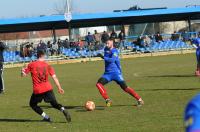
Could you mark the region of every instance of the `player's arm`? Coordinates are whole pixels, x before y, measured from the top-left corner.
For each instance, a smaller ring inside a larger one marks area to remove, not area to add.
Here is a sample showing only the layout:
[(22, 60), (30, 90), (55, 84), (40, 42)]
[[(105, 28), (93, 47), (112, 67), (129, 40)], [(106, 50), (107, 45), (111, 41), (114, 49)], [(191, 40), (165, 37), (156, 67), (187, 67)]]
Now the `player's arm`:
[(58, 79), (56, 75), (54, 74), (52, 77), (54, 81), (54, 82), (56, 85), (58, 89), (58, 91), (60, 94), (64, 94), (64, 90), (62, 89)]
[(193, 47), (197, 49), (198, 47), (194, 44), (192, 44)]
[(104, 55), (100, 53), (98, 53), (97, 56), (98, 57), (102, 58), (103, 59), (104, 59)]
[(27, 76), (30, 72), (31, 68), (30, 64), (24, 68), (21, 69), (21, 77), (23, 77)]
[(56, 85), (58, 89), (58, 91), (60, 94), (64, 94), (64, 90), (62, 89), (59, 81), (55, 73), (54, 69), (50, 66), (48, 67), (48, 71), (50, 75), (53, 79), (53, 80)]
[(117, 52), (113, 52), (112, 56), (110, 57), (104, 57), (104, 60), (108, 62), (112, 62), (111, 63), (116, 61), (118, 57), (118, 53)]

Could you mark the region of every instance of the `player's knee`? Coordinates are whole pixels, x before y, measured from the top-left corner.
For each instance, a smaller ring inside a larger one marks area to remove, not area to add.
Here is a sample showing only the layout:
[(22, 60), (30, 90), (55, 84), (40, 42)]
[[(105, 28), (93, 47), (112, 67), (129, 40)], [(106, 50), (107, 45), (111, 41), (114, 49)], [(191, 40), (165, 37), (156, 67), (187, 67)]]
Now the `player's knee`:
[(101, 86), (103, 86), (103, 84), (99, 82), (97, 82), (96, 85), (97, 88)]
[(98, 87), (99, 84), (104, 85), (108, 83), (108, 81), (104, 78), (100, 78), (97, 83), (96, 86)]
[(126, 83), (124, 82), (120, 82), (118, 83), (123, 90), (127, 89), (128, 87)]
[(102, 82), (103, 82), (101, 78), (97, 81), (96, 86), (99, 84), (102, 84), (103, 86)]
[(58, 105), (57, 101), (54, 101), (50, 102), (50, 103), (53, 108), (59, 109), (63, 106), (59, 104)]
[(37, 105), (37, 104), (30, 102), (29, 101), (29, 105), (31, 108), (35, 108)]
[(51, 105), (53, 108), (57, 108), (58, 104), (57, 106), (57, 103), (51, 103)]

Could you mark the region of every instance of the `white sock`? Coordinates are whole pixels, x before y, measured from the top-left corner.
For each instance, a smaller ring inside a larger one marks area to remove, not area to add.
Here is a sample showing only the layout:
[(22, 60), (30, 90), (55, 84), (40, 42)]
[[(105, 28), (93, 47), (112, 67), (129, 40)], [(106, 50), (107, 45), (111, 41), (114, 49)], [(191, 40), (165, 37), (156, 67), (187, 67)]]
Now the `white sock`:
[(47, 114), (43, 112), (41, 116), (46, 119), (50, 118), (49, 117)]
[(62, 112), (66, 109), (64, 107), (61, 107), (61, 112)]
[(141, 98), (137, 101), (142, 101), (142, 98)]

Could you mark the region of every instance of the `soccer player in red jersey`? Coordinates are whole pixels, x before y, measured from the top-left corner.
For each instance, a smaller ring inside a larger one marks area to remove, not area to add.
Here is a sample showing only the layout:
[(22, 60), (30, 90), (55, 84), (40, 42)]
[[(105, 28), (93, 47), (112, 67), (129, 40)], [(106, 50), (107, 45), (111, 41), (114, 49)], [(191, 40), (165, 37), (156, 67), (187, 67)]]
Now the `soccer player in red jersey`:
[(26, 76), (27, 74), (31, 73), (33, 85), (33, 93), (31, 97), (29, 105), (34, 111), (43, 117), (43, 121), (51, 122), (51, 120), (49, 116), (38, 106), (38, 103), (42, 102), (43, 99), (46, 103), (50, 103), (52, 106), (52, 107), (57, 109), (61, 111), (64, 115), (67, 121), (67, 122), (71, 122), (71, 118), (69, 113), (68, 112), (62, 105), (58, 103), (55, 97), (52, 86), (49, 81), (48, 78), (49, 74), (52, 77), (58, 89), (58, 91), (60, 94), (64, 94), (64, 90), (62, 89), (58, 79), (52, 67), (45, 62), (45, 53), (42, 51), (38, 51), (37, 55), (38, 59), (36, 61), (29, 63), (27, 67), (22, 69), (22, 76)]

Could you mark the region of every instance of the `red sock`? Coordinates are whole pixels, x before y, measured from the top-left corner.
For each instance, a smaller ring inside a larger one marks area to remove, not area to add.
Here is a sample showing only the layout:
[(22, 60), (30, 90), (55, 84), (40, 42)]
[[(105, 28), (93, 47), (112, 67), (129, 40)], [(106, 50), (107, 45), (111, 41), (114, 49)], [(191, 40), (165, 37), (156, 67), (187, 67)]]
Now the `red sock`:
[(136, 100), (139, 100), (141, 98), (132, 88), (128, 87), (125, 89), (123, 90), (133, 96)]
[(101, 83), (97, 83), (96, 86), (98, 89), (100, 93), (105, 100), (109, 98), (106, 91), (104, 87)]

